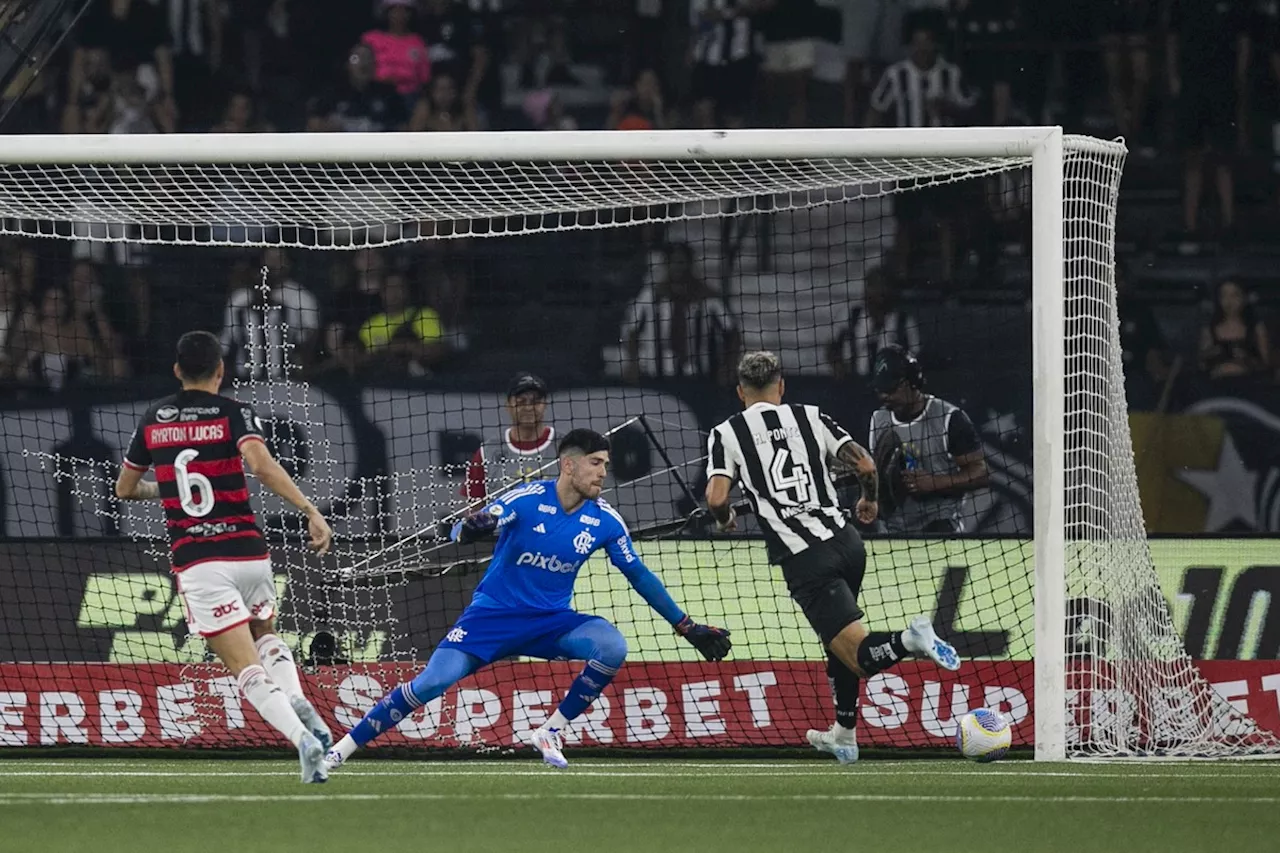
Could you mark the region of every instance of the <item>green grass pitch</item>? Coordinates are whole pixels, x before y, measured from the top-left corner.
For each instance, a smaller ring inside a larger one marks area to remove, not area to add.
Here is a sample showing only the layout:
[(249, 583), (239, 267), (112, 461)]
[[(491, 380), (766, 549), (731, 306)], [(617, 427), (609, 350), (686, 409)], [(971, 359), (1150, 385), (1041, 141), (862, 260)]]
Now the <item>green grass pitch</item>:
[(533, 761), (352, 761), (323, 786), (299, 785), (294, 762), (279, 760), (132, 759), (112, 756), (99, 759), (20, 758), (0, 761), (0, 852), (141, 853), (253, 850), (265, 853), (396, 851), (556, 851), (560, 853), (631, 851), (849, 851), (933, 853), (1063, 851), (1070, 853), (1280, 850), (1280, 765), (1269, 763), (1036, 764), (1021, 760), (981, 766), (959, 761), (865, 761), (850, 768), (819, 760), (600, 759), (578, 761), (559, 772)]

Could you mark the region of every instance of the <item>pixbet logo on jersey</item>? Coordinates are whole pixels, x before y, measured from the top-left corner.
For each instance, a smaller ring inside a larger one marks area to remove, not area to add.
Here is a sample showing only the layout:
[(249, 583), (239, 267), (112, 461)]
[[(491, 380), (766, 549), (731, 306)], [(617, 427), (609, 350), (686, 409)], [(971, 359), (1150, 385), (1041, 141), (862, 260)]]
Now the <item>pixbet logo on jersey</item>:
[(581, 564), (580, 562), (564, 562), (554, 555), (546, 556), (540, 553), (524, 552), (517, 558), (516, 566), (528, 565), (554, 572), (567, 574), (575, 572)]

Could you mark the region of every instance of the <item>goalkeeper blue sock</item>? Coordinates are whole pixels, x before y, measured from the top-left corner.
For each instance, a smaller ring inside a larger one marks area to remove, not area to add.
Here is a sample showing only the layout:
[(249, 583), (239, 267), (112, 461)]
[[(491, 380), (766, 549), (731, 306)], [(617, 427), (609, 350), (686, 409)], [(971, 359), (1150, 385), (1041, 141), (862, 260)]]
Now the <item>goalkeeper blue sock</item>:
[(362, 747), (381, 734), (392, 729), (419, 707), (442, 695), (448, 688), (480, 667), (484, 663), (479, 658), (455, 649), (443, 648), (433, 653), (425, 670), (411, 682), (399, 685), (379, 701), (351, 731), (349, 735), (356, 745)]
[(567, 694), (556, 710), (566, 721), (570, 721), (583, 713), (617, 674), (618, 669), (606, 665), (596, 660), (589, 660), (583, 671), (571, 685)]
[(381, 734), (392, 729), (423, 703), (414, 696), (410, 684), (404, 683), (399, 685), (379, 701), (350, 732), (350, 736), (358, 746), (362, 747)]

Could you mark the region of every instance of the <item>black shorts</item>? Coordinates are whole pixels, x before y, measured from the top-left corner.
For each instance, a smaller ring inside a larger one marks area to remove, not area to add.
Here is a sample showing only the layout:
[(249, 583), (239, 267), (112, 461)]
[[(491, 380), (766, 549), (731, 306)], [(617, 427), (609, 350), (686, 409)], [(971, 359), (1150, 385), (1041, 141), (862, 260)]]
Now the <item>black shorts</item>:
[(864, 615), (857, 602), (866, 566), (866, 551), (860, 536), (849, 524), (829, 540), (817, 544), (780, 562), (782, 573), (791, 595), (826, 646), (850, 623), (861, 620)]

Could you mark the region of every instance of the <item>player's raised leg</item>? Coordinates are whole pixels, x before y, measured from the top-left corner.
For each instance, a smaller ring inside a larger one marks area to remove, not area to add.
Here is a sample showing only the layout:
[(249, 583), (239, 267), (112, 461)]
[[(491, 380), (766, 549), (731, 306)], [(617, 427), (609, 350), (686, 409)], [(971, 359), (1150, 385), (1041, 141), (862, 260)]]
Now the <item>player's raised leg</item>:
[(326, 771), (339, 767), (360, 748), (382, 734), (394, 728), (417, 709), (445, 693), (448, 688), (486, 664), (484, 660), (455, 648), (441, 645), (433, 652), (424, 671), (411, 681), (398, 685), (382, 698), (325, 756)]
[(261, 663), (268, 676), (285, 692), (295, 713), (320, 744), (326, 752), (333, 744), (332, 736), (327, 725), (305, 696), (300, 676), (290, 649), (274, 632), (274, 623), (272, 618), (252, 620), (249, 625)]
[(586, 620), (558, 638), (550, 649), (533, 649), (526, 651), (532, 656), (586, 661), (584, 668), (571, 685), (566, 695), (548, 721), (531, 734), (531, 744), (541, 752), (545, 763), (563, 769), (569, 765), (563, 754), (563, 734), (572, 720), (584, 713), (617, 674), (628, 652), (625, 639), (616, 627), (603, 618), (571, 613), (568, 617)]

